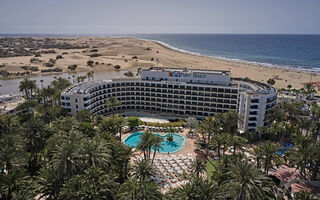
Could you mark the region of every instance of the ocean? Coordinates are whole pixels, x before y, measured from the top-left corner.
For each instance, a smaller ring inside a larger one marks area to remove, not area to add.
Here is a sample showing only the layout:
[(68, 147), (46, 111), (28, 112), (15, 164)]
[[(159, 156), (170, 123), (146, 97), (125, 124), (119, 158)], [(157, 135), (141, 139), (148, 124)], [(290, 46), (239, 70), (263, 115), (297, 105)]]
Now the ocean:
[(77, 36), (96, 36), (101, 37), (105, 36), (126, 37), (134, 37), (142, 39), (155, 40), (173, 49), (185, 52), (222, 59), (238, 61), (239, 62), (246, 62), (271, 67), (276, 67), (320, 73), (320, 35), (284, 35), (262, 34), (115, 34), (100, 34), (96, 35), (92, 34), (88, 35), (84, 34), (80, 35), (48, 34), (0, 34), (0, 37), (25, 37), (38, 36), (42, 37)]
[(276, 67), (320, 73), (320, 35), (277, 35), (233, 34), (141, 34), (132, 36), (139, 38), (158, 41), (167, 46), (174, 49), (195, 54), (217, 58), (251, 63), (271, 67)]

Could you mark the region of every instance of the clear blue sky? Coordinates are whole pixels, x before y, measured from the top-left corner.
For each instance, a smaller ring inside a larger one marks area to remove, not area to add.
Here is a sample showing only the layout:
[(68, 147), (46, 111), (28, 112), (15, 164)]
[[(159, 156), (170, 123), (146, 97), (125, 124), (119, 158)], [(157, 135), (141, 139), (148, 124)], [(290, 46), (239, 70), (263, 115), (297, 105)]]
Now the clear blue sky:
[(254, 33), (307, 34), (320, 34), (320, 0), (0, 0), (0, 33), (27, 33), (80, 34), (149, 33)]

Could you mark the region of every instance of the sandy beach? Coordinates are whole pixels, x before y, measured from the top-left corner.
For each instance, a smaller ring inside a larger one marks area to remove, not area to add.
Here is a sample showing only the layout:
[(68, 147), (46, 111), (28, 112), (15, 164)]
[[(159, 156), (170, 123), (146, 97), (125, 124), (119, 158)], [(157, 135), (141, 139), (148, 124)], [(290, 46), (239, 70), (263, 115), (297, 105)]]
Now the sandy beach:
[[(276, 77), (275, 87), (280, 88), (286, 88), (290, 84), (294, 88), (299, 88), (303, 87), (303, 83), (320, 81), (320, 75), (299, 71), (294, 71), (286, 69), (272, 68), (233, 61), (221, 60), (182, 52), (171, 49), (157, 42), (130, 38), (78, 37), (72, 37), (72, 43), (87, 44), (90, 48), (74, 49), (53, 49), (57, 53), (41, 54), (41, 57), (36, 57), (41, 61), (30, 64), (30, 59), (36, 56), (18, 56), (14, 57), (0, 58), (0, 65), (2, 65), (0, 69), (14, 74), (28, 71), (21, 66), (34, 66), (38, 67), (39, 71), (29, 71), (31, 75), (47, 74), (53, 72), (40, 72), (44, 70), (51, 68), (44, 65), (51, 59), (55, 60), (54, 68), (59, 68), (64, 72), (69, 72), (68, 66), (73, 65), (77, 65), (76, 71), (101, 71), (116, 70), (115, 66), (119, 65), (122, 70), (130, 70), (135, 72), (140, 68), (148, 68), (152, 66), (159, 66), (183, 68), (184, 67), (199, 69), (222, 70), (230, 70), (232, 77), (247, 77), (256, 81), (267, 82), (268, 79)], [(16, 75), (11, 75), (7, 77), (0, 77), (1, 79), (10, 78), (19, 78), (22, 76)], [(93, 65), (89, 67), (87, 61), (93, 61)], [(56, 59), (58, 55), (62, 55), (62, 59)], [(96, 57), (91, 55), (96, 54)]]

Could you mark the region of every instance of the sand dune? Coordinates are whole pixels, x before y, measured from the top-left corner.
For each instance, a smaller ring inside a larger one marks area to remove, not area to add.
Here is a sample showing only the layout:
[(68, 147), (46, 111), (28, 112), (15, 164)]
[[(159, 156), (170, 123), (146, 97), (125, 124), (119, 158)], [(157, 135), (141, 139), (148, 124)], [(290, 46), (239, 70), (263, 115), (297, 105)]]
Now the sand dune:
[[(63, 59), (57, 59), (54, 67), (59, 67), (65, 72), (70, 71), (67, 66), (75, 64), (78, 65), (77, 71), (88, 71), (92, 70), (96, 71), (113, 70), (115, 65), (120, 65), (122, 69), (135, 71), (139, 68), (147, 68), (151, 66), (182, 67), (223, 70), (230, 70), (233, 77), (246, 77), (258, 81), (266, 82), (269, 78), (278, 77), (275, 86), (279, 88), (286, 88), (289, 84), (296, 88), (302, 88), (302, 84), (311, 81), (320, 81), (320, 76), (306, 72), (292, 71), (285, 69), (270, 68), (249, 64), (231, 61), (221, 60), (175, 51), (155, 42), (129, 38), (100, 38), (78, 37), (71, 41), (74, 43), (86, 43), (91, 47), (87, 49), (77, 49), (65, 50), (55, 49), (56, 54), (43, 54), (38, 58), (43, 61), (39, 63), (30, 63), (30, 59), (35, 56), (27, 56), (4, 58), (0, 58), (0, 64), (6, 64), (0, 70), (5, 70), (11, 73), (21, 72), (26, 71), (20, 68), (25, 65), (36, 66), (40, 69), (49, 69), (43, 63), (48, 62), (50, 58), (55, 59), (57, 55), (62, 55), (63, 51), (68, 54), (63, 55)], [(96, 62), (92, 68), (87, 65), (88, 59)], [(101, 54), (100, 56), (91, 58), (90, 55), (95, 54)], [(34, 76), (42, 72), (31, 72)], [(92, 49), (97, 49), (97, 52), (92, 52)], [(14, 78), (17, 76), (11, 76), (7, 78)]]

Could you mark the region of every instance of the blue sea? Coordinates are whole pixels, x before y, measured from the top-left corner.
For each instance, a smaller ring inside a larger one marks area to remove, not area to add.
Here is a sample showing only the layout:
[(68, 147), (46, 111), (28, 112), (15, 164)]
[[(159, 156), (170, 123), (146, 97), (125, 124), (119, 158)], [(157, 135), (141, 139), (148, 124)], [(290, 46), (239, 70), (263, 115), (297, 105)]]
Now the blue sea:
[(320, 35), (269, 35), (239, 34), (142, 34), (133, 36), (145, 39), (158, 41), (174, 49), (191, 53), (217, 58), (257, 64), (272, 67), (288, 68), (298, 70), (316, 72), (320, 72)]
[[(87, 35), (89, 36), (126, 36), (158, 41), (167, 46), (176, 50), (222, 59), (232, 60), (241, 62), (245, 62), (272, 67), (288, 68), (298, 70), (316, 72), (320, 73), (320, 35), (288, 35), (256, 34), (132, 34), (120, 35), (100, 34), (98, 35)], [(78, 36), (76, 35), (71, 35), (35, 34), (0, 34), (0, 37), (8, 37), (12, 36), (17, 37), (42, 36)]]

